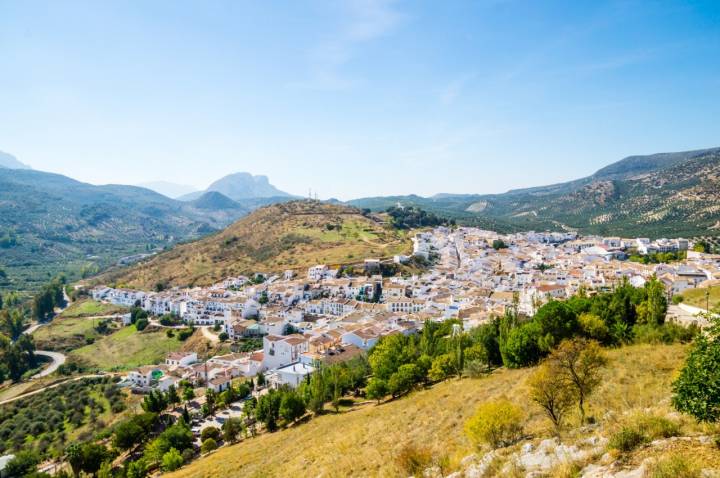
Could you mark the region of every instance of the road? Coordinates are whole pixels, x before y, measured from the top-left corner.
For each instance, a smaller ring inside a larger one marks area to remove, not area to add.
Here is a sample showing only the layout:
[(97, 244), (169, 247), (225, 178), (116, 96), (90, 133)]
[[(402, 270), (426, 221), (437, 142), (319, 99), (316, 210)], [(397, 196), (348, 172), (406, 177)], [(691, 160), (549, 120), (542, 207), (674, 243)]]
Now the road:
[(219, 336), (214, 334), (210, 331), (210, 327), (208, 327), (202, 326), (204, 327), (200, 327), (205, 338), (209, 340), (214, 343), (218, 343), (220, 341)]
[(66, 356), (64, 354), (57, 352), (36, 350), (34, 354), (51, 358), (52, 362), (50, 365), (40, 372), (32, 376), (31, 379), (35, 379), (44, 377), (50, 375), (58, 369), (60, 365), (64, 364), (66, 360)]

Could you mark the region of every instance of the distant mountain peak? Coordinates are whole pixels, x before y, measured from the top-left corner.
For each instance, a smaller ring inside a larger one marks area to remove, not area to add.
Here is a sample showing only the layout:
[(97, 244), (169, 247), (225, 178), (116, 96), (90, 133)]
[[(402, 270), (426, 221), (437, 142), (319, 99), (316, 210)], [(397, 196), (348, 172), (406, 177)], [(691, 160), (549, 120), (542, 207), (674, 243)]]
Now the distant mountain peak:
[(278, 189), (269, 182), (269, 178), (264, 175), (253, 175), (247, 172), (238, 172), (226, 176), (212, 183), (207, 189), (207, 191), (216, 191), (234, 200), (276, 197), (291, 197), (291, 195)]
[(21, 162), (14, 156), (8, 153), (0, 151), (0, 168), (17, 169), (32, 169), (31, 167)]

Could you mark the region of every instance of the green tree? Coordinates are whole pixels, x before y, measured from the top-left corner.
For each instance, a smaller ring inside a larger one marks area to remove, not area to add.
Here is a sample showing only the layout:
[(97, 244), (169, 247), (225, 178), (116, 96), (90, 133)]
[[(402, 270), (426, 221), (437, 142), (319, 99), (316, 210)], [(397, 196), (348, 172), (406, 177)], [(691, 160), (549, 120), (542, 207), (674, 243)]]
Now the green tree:
[(279, 409), (279, 415), (288, 423), (293, 422), (303, 416), (306, 410), (304, 401), (302, 399), (296, 392), (291, 390), (283, 394)]
[(514, 443), (522, 436), (524, 415), (523, 411), (518, 406), (506, 401), (492, 401), (481, 404), (477, 411), (465, 424), (465, 432), (472, 441), (477, 444), (486, 443), (495, 448)]
[(714, 423), (720, 420), (720, 319), (712, 319), (713, 323), (706, 333), (697, 335), (678, 378), (673, 382), (673, 394), (672, 401), (673, 405), (678, 411), (689, 414), (699, 421)]
[(23, 450), (16, 453), (13, 459), (8, 462), (3, 472), (3, 476), (12, 477), (20, 477), (29, 475), (35, 471), (39, 461), (37, 454), (33, 451)]
[(178, 450), (174, 448), (170, 448), (162, 457), (162, 470), (168, 472), (176, 470), (182, 466), (184, 461), (182, 454)]
[(414, 364), (407, 364), (399, 366), (397, 372), (393, 373), (388, 381), (388, 389), (392, 396), (396, 397), (411, 390), (414, 385), (422, 378), (419, 372), (418, 367)]
[(222, 427), (223, 435), (223, 441), (230, 443), (234, 443), (238, 441), (239, 437), (243, 431), (243, 423), (241, 419), (233, 417), (231, 417), (223, 423)]
[(378, 404), (389, 392), (387, 383), (383, 380), (378, 378), (372, 377), (368, 382), (366, 389), (366, 394), (367, 398), (377, 400)]

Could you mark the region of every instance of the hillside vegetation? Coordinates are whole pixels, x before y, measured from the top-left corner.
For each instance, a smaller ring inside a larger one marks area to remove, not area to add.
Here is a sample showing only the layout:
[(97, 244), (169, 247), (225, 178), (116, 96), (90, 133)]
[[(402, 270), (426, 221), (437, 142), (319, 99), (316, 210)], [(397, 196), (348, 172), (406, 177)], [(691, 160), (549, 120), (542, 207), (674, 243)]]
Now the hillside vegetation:
[(221, 228), (245, 214), (248, 210), (236, 203), (233, 208), (224, 203), (220, 209), (207, 201), (196, 204), (177, 201), (140, 187), (116, 185), (97, 186), (80, 182), (61, 175), (29, 170), (0, 168), (0, 269), (5, 272), (0, 279), (0, 289), (29, 290), (36, 289), (49, 277), (64, 271), (71, 280), (95, 273), (127, 256), (153, 252), (180, 241), (200, 237)]
[(98, 281), (139, 288), (152, 289), (158, 284), (188, 286), (210, 284), (228, 276), (260, 272), (271, 273), (291, 269), (303, 271), (309, 266), (321, 263), (333, 265), (358, 263), (369, 257), (389, 258), (398, 253), (408, 253), (411, 248), (406, 232), (392, 230), (375, 216), (366, 216), (354, 208), (311, 201), (294, 201), (261, 208), (220, 232), (192, 243), (184, 244), (128, 269), (113, 272), (100, 277)]
[(400, 203), (406, 206), (414, 206), (456, 218), (460, 223), (483, 226), (491, 224), (495, 230), (569, 229), (587, 233), (630, 236), (669, 237), (704, 235), (714, 235), (720, 225), (720, 149), (714, 149), (629, 157), (601, 169), (591, 176), (560, 184), (510, 191), (504, 194), (484, 195), (458, 195), (442, 194), (427, 198), (416, 196), (367, 198), (350, 201), (354, 206), (382, 210)]
[[(515, 403), (527, 412), (525, 431), (528, 436), (524, 444), (552, 436), (552, 431), (543, 413), (529, 398), (527, 379), (536, 368), (500, 369), (483, 378), (452, 379), (381, 405), (365, 404), (344, 412), (319, 416), (306, 423), (275, 433), (262, 435), (222, 449), (170, 475), (174, 478), (229, 476), (310, 476), (319, 477), (352, 476), (408, 477), (407, 456), (426, 457), (441, 465), (445, 474), (462, 468), (461, 459), (477, 451), (463, 433), (463, 425), (481, 403), (504, 398)], [(608, 351), (608, 363), (603, 373), (602, 384), (589, 400), (588, 413), (599, 425), (566, 432), (562, 437), (563, 442), (574, 443), (594, 434), (607, 438), (639, 413), (678, 417), (670, 405), (671, 383), (687, 352), (686, 345), (634, 345)], [(684, 444), (684, 453), (703, 467), (718, 466), (718, 458), (711, 445)], [(643, 446), (625, 456), (628, 468), (650, 455), (659, 456), (663, 453)], [(676, 418), (681, 434), (694, 435), (702, 430), (690, 418)], [(506, 452), (517, 451), (522, 442)]]

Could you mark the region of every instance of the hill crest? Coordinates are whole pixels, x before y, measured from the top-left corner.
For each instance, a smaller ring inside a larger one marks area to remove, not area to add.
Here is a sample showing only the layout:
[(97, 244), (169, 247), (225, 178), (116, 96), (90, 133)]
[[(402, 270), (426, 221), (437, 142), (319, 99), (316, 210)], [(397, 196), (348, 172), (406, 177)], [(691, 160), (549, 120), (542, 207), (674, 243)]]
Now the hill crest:
[(158, 283), (171, 286), (209, 285), (226, 277), (256, 273), (278, 273), (290, 269), (304, 273), (308, 267), (320, 263), (332, 266), (362, 262), (366, 257), (387, 258), (399, 253), (407, 253), (410, 249), (410, 242), (405, 232), (392, 230), (379, 217), (366, 215), (356, 208), (307, 200), (298, 200), (261, 207), (220, 232), (191, 243), (182, 244), (147, 261), (126, 269), (111, 272), (99, 277), (99, 281), (150, 290)]

